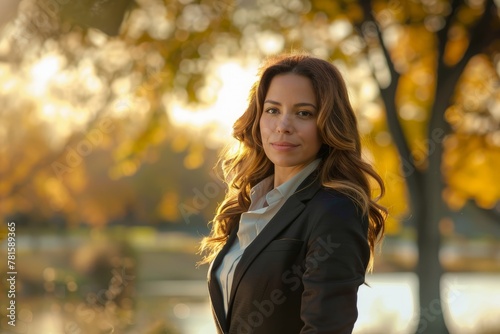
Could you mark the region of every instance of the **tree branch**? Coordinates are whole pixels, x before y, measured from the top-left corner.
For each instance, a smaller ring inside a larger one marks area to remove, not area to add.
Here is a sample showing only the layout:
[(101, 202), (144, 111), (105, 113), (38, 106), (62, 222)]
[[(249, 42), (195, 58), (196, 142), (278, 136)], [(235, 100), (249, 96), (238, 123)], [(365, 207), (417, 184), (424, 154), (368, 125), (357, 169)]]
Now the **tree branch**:
[[(456, 85), (466, 66), (472, 57), (476, 55), (487, 45), (499, 35), (500, 31), (490, 31), (489, 28), (491, 22), (495, 15), (494, 11), (496, 6), (493, 0), (488, 0), (483, 13), (474, 26), (471, 31), (469, 44), (462, 58), (454, 65), (450, 67), (445, 64), (443, 60), (443, 54), (438, 54), (438, 63), (436, 89), (436, 96), (442, 102), (435, 102), (435, 107), (433, 110), (429, 124), (429, 132), (439, 128), (444, 129), (447, 134), (451, 131), (448, 123), (444, 120), (444, 113), (450, 105), (453, 95), (455, 91)], [(449, 17), (448, 20), (450, 21), (453, 19)], [(444, 46), (442, 51), (444, 54)]]
[(450, 5), (451, 6), (451, 10), (450, 14), (446, 17), (445, 24), (443, 28), (437, 32), (438, 46), (438, 67), (444, 62), (443, 58), (448, 38), (448, 34), (453, 22), (453, 20), (458, 9), (463, 2), (459, 0), (453, 0)]
[[(64, 153), (66, 147), (74, 145), (77, 140), (74, 137), (70, 136), (66, 143), (62, 147), (60, 150), (54, 153), (47, 156), (36, 163), (26, 175), (23, 179), (11, 186), (10, 190), (4, 194), (0, 194), (0, 199), (4, 199), (15, 194), (32, 181), (32, 178), (38, 173), (45, 168), (49, 166), (55, 161), (59, 159)], [(84, 132), (89, 132), (101, 118), (104, 113), (106, 107), (112, 99), (113, 95), (110, 94), (107, 102), (102, 109), (100, 109), (88, 123), (86, 126), (86, 131)], [(7, 173), (3, 173), (4, 175), (9, 174)]]
[[(401, 162), (404, 168), (403, 175), (407, 181), (407, 185), (409, 189), (409, 196), (411, 204), (413, 210), (420, 210), (421, 203), (418, 199), (421, 192), (420, 172), (416, 169), (416, 165), (407, 140), (405, 136), (400, 122), (398, 116), (396, 102), (396, 96), (400, 75), (396, 70), (389, 51), (384, 42), (381, 30), (373, 14), (373, 10), (370, 1), (366, 0), (362, 0), (360, 3), (363, 9), (365, 17), (368, 22), (372, 22), (375, 28), (377, 42), (383, 53), (391, 78), (390, 84), (386, 87), (381, 87), (379, 83), (379, 89), (386, 108), (386, 115), (388, 127), (400, 156)], [(369, 46), (369, 37), (363, 34), (362, 27), (358, 24), (358, 28)]]
[(472, 28), (469, 40), (469, 44), (462, 58), (454, 67), (462, 72), (465, 67), (471, 58), (479, 53), (479, 52), (496, 38), (500, 32), (498, 28), (494, 31), (489, 30), (492, 21), (496, 15), (496, 6), (493, 0), (487, 0), (483, 13), (476, 23), (474, 27)]

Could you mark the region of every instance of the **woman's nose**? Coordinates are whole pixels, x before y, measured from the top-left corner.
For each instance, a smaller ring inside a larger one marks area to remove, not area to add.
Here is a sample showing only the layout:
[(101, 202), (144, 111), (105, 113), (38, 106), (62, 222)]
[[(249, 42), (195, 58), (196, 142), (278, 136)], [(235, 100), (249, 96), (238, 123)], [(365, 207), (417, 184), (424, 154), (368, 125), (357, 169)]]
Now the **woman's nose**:
[(288, 115), (282, 115), (284, 116), (278, 118), (276, 126), (276, 131), (279, 133), (291, 133), (293, 128), (293, 126), (291, 120), (290, 120)]

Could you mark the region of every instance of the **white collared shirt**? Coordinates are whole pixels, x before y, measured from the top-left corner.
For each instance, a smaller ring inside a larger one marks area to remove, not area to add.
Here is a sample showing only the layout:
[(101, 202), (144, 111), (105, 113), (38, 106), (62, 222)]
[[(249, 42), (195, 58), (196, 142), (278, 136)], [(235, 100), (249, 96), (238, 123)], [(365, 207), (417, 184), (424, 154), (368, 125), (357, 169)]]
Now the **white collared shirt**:
[(253, 187), (250, 192), (251, 203), (248, 211), (241, 215), (236, 239), (216, 271), (216, 276), (219, 282), (223, 297), (225, 311), (227, 315), (230, 293), (235, 269), (248, 245), (254, 240), (284, 204), (289, 197), (295, 192), (297, 188), (319, 165), (321, 159), (316, 159), (287, 181), (272, 190), (274, 175), (272, 175), (263, 180)]

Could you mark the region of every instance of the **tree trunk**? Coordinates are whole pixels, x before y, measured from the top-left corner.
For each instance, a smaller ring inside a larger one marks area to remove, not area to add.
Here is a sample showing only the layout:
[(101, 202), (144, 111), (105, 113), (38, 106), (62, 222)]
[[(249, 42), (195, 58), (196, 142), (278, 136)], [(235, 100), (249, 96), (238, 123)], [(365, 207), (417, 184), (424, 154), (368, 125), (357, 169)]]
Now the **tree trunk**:
[(448, 333), (442, 309), (442, 303), (443, 299), (440, 298), (440, 282), (443, 271), (439, 258), (440, 246), (440, 240), (439, 221), (441, 220), (443, 211), (442, 206), (441, 191), (438, 180), (441, 176), (439, 172), (439, 167), (432, 166), (429, 163), (429, 168), (424, 177), (424, 190), (421, 195), (424, 204), (421, 212), (416, 214), (417, 244), (419, 255), (416, 271), (419, 282), (419, 293), (420, 313), (418, 325), (416, 333), (443, 334)]
[[(397, 115), (397, 107), (395, 101), (399, 78), (399, 74), (396, 70), (389, 51), (385, 45), (381, 31), (374, 18), (371, 1), (360, 1), (367, 22), (373, 22), (376, 34), (364, 34), (367, 45), (375, 38), (383, 52), (391, 77), (391, 81), (388, 87), (379, 87), (385, 105), (388, 126), (399, 153), (408, 189), (412, 224), (416, 227), (418, 252), (419, 256), (416, 271), (419, 281), (419, 291), (420, 313), (416, 333), (443, 334), (448, 333), (443, 314), (440, 284), (443, 269), (439, 258), (441, 238), (439, 227), (440, 222), (447, 213), (447, 208), (442, 197), (444, 182), (441, 170), (443, 150), (442, 141), (451, 128), (444, 118), (444, 113), (449, 106), (458, 81), (468, 61), (497, 36), (490, 30), (490, 20), (496, 17), (496, 7), (493, 0), (487, 0), (483, 14), (471, 29), (470, 43), (462, 59), (452, 67), (447, 66), (444, 61), (444, 54), (448, 39), (448, 34), (459, 8), (463, 4), (462, 0), (451, 1), (451, 9), (444, 26), (437, 34), (438, 45), (436, 91), (427, 133), (428, 163), (424, 172), (416, 168), (414, 160)], [(359, 31), (363, 32), (363, 24), (358, 24)]]

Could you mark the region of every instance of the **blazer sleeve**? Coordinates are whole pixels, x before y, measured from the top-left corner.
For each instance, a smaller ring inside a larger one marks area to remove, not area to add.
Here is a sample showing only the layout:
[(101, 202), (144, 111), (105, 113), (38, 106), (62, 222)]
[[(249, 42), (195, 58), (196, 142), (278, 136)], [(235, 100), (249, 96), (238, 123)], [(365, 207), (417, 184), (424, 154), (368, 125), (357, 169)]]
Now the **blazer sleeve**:
[(306, 255), (305, 268), (302, 280), (304, 288), (301, 307), (301, 317), (305, 325), (301, 330), (301, 334), (338, 334), (351, 333), (358, 315), (357, 310), (357, 294), (359, 286), (364, 283), (366, 270), (369, 260), (370, 252), (367, 240), (368, 219), (347, 195), (324, 193), (320, 198), (312, 203), (310, 219), (311, 229)]

